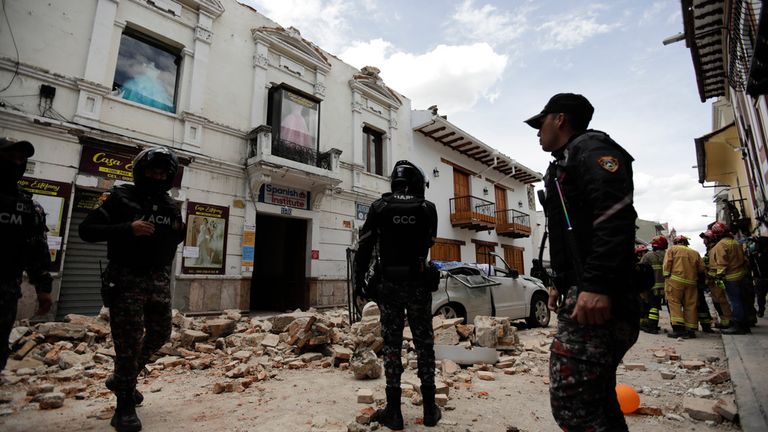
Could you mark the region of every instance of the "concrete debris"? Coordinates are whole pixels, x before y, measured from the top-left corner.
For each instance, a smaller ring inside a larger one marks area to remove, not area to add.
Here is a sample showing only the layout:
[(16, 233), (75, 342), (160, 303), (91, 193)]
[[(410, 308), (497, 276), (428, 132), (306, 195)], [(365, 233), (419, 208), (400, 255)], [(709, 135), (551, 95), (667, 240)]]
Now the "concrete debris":
[(375, 379), (380, 377), (383, 372), (383, 368), (374, 352), (368, 348), (361, 348), (356, 351), (350, 360), (350, 367), (356, 379)]
[(360, 403), (366, 404), (370, 404), (374, 402), (374, 398), (373, 391), (369, 389), (359, 389), (357, 392), (357, 402)]
[(65, 394), (58, 392), (53, 392), (49, 393), (43, 393), (39, 399), (39, 409), (54, 409), (62, 407), (64, 403)]
[(476, 316), (474, 320), (475, 332), (475, 344), (482, 347), (501, 349), (513, 349), (520, 342), (516, 333), (516, 328), (511, 326), (507, 318), (487, 316)]
[(719, 423), (722, 421), (722, 417), (714, 409), (716, 402), (712, 400), (693, 397), (685, 397), (683, 400), (683, 409), (692, 419), (704, 421), (710, 420)]
[(712, 373), (702, 380), (711, 384), (720, 384), (730, 380), (730, 375), (728, 371), (718, 371)]
[(738, 410), (733, 400), (720, 399), (714, 404), (713, 411), (721, 416), (731, 422), (738, 422)]
[(677, 375), (673, 372), (662, 370), (660, 372), (661, 377), (666, 380), (671, 380), (675, 378), (676, 376)]
[(662, 416), (663, 414), (661, 408), (653, 406), (641, 406), (633, 413), (638, 415), (657, 416)]
[(705, 366), (704, 362), (703, 362), (696, 360), (692, 360), (690, 361), (683, 361), (679, 364), (685, 369), (692, 370), (696, 370), (700, 369)]

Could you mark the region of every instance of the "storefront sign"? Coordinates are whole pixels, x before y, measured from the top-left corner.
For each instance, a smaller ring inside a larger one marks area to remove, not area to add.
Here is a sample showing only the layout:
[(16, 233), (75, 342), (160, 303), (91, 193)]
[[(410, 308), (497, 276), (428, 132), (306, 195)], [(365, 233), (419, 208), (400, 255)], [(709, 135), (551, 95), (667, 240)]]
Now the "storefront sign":
[(61, 263), (61, 254), (62, 238), (64, 234), (64, 228), (66, 225), (66, 218), (71, 191), (71, 184), (39, 179), (24, 177), (18, 182), (20, 186), (28, 192), (33, 193), (33, 199), (42, 206), (46, 214), (46, 219), (48, 244), (52, 262), (51, 271), (59, 271)]
[(255, 251), (255, 225), (249, 224), (245, 224), (244, 226), (242, 238), (242, 251), (241, 272), (245, 273), (248, 272), (253, 272)]
[(370, 207), (370, 205), (360, 203), (356, 203), (356, 219), (361, 220), (366, 220)]
[(226, 242), (228, 225), (229, 207), (218, 206), (204, 203), (189, 202), (187, 206), (187, 231), (183, 251), (183, 264), (182, 269), (184, 274), (225, 274)]
[[(133, 182), (133, 160), (140, 150), (136, 149), (126, 149), (126, 152), (116, 152), (90, 146), (83, 146), (79, 168), (80, 172), (94, 175), (105, 178)], [(180, 187), (183, 173), (183, 167), (179, 165), (179, 169), (173, 183), (173, 187)]]
[(75, 192), (75, 197), (73, 211), (89, 211), (99, 207), (107, 197), (109, 193), (82, 189), (77, 188)]
[(310, 197), (310, 192), (303, 190), (293, 188), (274, 184), (266, 184), (261, 187), (259, 194), (258, 201), (283, 207), (288, 207), (300, 209), (309, 209)]

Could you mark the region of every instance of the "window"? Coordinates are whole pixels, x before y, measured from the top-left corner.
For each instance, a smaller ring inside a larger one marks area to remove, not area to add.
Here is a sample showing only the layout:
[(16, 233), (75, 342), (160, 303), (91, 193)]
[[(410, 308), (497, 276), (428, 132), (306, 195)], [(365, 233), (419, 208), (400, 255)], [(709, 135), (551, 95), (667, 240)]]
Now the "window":
[(282, 86), (270, 88), (268, 125), (272, 126), (273, 140), (272, 153), (277, 156), (313, 165), (317, 162), (319, 113), (320, 103), (314, 99)]
[(496, 259), (491, 253), (495, 252), (495, 248), (498, 244), (494, 242), (488, 242), (474, 239), (470, 240), (475, 244), (475, 248), (476, 254), (475, 261), (476, 263), (489, 264), (493, 265)]
[(466, 243), (461, 241), (437, 238), (429, 253), (432, 260), (445, 261), (461, 261), (460, 247)]
[(368, 127), (363, 127), (363, 157), (366, 171), (372, 173), (379, 175), (383, 175), (382, 147), (383, 137), (382, 133)]
[(181, 60), (180, 51), (132, 31), (127, 30), (122, 34), (118, 56), (117, 66), (113, 82), (113, 93), (124, 99), (132, 101), (155, 108), (170, 112), (175, 112), (178, 86), (179, 67)]

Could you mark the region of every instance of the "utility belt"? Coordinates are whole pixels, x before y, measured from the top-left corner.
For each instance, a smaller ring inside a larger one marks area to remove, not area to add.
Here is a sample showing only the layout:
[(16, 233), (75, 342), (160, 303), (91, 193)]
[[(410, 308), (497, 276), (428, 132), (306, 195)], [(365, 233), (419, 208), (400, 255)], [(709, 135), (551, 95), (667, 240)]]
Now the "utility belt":
[(431, 262), (419, 261), (410, 265), (381, 265), (381, 276), (384, 281), (395, 283), (402, 283), (409, 282), (418, 284), (426, 287), (433, 292), (438, 289), (440, 277), (440, 271)]

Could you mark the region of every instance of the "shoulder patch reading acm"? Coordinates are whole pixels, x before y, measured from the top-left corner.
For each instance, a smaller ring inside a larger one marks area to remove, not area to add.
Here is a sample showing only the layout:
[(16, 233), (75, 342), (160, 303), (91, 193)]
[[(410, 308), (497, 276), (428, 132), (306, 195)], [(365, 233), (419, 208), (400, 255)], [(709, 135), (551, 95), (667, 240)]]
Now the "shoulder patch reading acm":
[(598, 164), (604, 169), (612, 173), (617, 171), (619, 167), (619, 162), (617, 158), (612, 156), (603, 156), (598, 159)]

